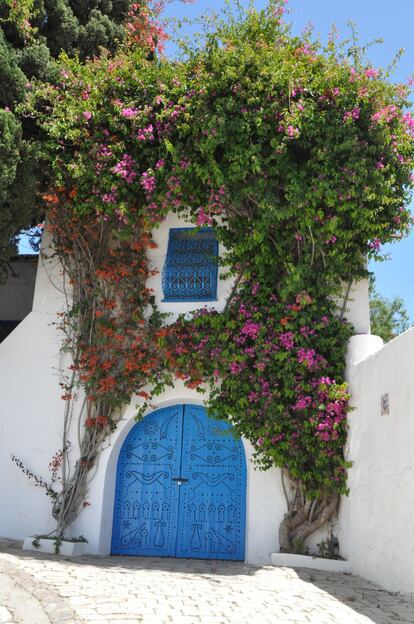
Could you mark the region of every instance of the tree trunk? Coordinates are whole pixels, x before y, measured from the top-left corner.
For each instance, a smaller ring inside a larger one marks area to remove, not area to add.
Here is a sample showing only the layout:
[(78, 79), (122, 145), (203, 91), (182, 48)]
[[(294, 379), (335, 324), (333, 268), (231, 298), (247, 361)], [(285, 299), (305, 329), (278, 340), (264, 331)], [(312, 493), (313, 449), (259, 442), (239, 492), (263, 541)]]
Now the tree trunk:
[(327, 524), (329, 521), (337, 512), (339, 501), (339, 495), (335, 494), (328, 498), (300, 501), (296, 490), (293, 502), (289, 502), (290, 509), (282, 521), (279, 528), (279, 540), (280, 552), (303, 552), (306, 539), (320, 528)]

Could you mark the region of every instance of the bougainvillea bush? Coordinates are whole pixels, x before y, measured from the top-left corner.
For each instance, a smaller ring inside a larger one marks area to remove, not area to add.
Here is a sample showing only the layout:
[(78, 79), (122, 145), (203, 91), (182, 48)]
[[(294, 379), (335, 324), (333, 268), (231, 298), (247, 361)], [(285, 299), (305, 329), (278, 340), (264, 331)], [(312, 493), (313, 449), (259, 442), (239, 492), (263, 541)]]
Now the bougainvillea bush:
[[(306, 537), (335, 515), (340, 494), (346, 493), (346, 463), (343, 452), (347, 429), (348, 396), (344, 376), (345, 350), (352, 328), (346, 321), (346, 306), (337, 307), (338, 296), (366, 274), (366, 258), (380, 256), (381, 245), (405, 236), (411, 223), (408, 205), (412, 184), (414, 118), (407, 111), (408, 88), (391, 82), (381, 70), (374, 69), (355, 50), (352, 57), (331, 42), (324, 48), (308, 34), (293, 38), (283, 20), (284, 2), (272, 1), (266, 10), (209, 22), (199, 44), (185, 45), (180, 60), (169, 60), (155, 53), (153, 42), (133, 42), (115, 55), (85, 62), (61, 59), (61, 82), (57, 88), (34, 87), (30, 109), (49, 136), (48, 155), (53, 167), (53, 184), (44, 197), (56, 250), (72, 281), (73, 299), (62, 321), (73, 362), (63, 398), (69, 403), (80, 390), (86, 394), (80, 459), (73, 476), (64, 483), (54, 510), (60, 532), (77, 516), (86, 495), (90, 469), (96, 462), (103, 442), (116, 425), (122, 409), (136, 393), (144, 398), (141, 415), (176, 377), (205, 394), (206, 405), (214, 416), (232, 421), (236, 432), (252, 441), (259, 467), (279, 466), (282, 470), (288, 509), (279, 531), (282, 550), (300, 549)], [(160, 314), (145, 283), (152, 270), (145, 252), (153, 244), (151, 233), (172, 210), (200, 227), (213, 226), (226, 252), (220, 260), (235, 281), (223, 312), (205, 308), (172, 323)]]

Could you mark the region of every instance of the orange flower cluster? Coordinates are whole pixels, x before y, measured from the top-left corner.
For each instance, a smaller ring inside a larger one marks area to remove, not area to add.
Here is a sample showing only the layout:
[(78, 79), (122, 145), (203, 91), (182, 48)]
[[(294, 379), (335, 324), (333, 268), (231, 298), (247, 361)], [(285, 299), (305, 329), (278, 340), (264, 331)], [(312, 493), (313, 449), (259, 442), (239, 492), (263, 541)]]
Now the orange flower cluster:
[[(111, 222), (101, 220), (99, 216), (95, 219), (84, 218), (73, 209), (73, 199), (75, 195), (72, 190), (67, 193), (60, 189), (44, 199), (49, 203), (49, 230), (52, 234), (56, 250), (61, 259), (73, 288), (73, 306), (61, 319), (61, 325), (76, 342), (70, 345), (77, 356), (71, 368), (84, 388), (88, 398), (88, 415), (84, 423), (87, 430), (110, 425), (112, 408), (129, 402), (132, 395), (136, 394), (146, 401), (150, 400), (150, 394), (141, 388), (174, 371), (176, 364), (174, 350), (168, 347), (170, 329), (161, 326), (161, 320), (154, 321), (148, 317), (154, 292), (146, 286), (147, 278), (154, 274), (147, 259), (147, 249), (157, 247), (143, 224), (139, 223), (117, 236), (117, 230)], [(65, 398), (70, 401), (71, 395), (67, 391)], [(200, 382), (190, 382), (196, 387)]]

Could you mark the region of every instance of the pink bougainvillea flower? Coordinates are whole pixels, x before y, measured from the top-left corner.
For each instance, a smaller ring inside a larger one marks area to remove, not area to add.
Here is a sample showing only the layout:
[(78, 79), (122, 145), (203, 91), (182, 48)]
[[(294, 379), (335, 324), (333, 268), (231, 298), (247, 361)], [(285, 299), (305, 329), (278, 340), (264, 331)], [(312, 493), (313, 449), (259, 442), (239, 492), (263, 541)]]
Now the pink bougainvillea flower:
[(152, 193), (155, 189), (156, 185), (156, 180), (154, 176), (147, 172), (142, 173), (141, 181), (141, 185), (148, 193)]
[(122, 160), (115, 165), (112, 169), (113, 172), (120, 175), (123, 178), (129, 183), (132, 183), (135, 178), (136, 178), (137, 174), (133, 169), (136, 164), (135, 160), (128, 154), (123, 154)]
[(247, 321), (241, 330), (241, 333), (246, 335), (254, 339), (258, 337), (260, 330), (260, 325), (252, 322), (251, 321)]
[(381, 241), (377, 238), (376, 238), (371, 241), (370, 241), (369, 245), (370, 249), (376, 250), (377, 251), (380, 249), (381, 245)]
[(121, 110), (121, 115), (126, 118), (132, 118), (136, 117), (139, 111), (139, 110), (135, 108), (129, 107), (130, 108), (125, 108)]
[(288, 125), (287, 130), (287, 135), (291, 138), (295, 138), (299, 137), (300, 132), (298, 128), (291, 126), (293, 125)]
[(344, 116), (343, 117), (343, 121), (346, 122), (348, 120), (355, 120), (359, 119), (360, 115), (360, 109), (357, 107), (356, 107), (350, 111), (345, 112)]
[(311, 396), (306, 395), (306, 396), (299, 396), (296, 402), (293, 406), (294, 411), (300, 411), (305, 409), (311, 405), (312, 401), (312, 400)]
[(138, 140), (143, 141), (149, 140), (150, 141), (154, 141), (154, 135), (153, 133), (154, 129), (152, 124), (150, 124), (146, 127), (138, 130), (137, 137)]
[(281, 334), (280, 334), (278, 338), (280, 343), (283, 347), (284, 349), (288, 350), (292, 350), (294, 346), (295, 341), (294, 340), (294, 336), (293, 332), (286, 332)]
[(394, 105), (390, 105), (380, 108), (376, 113), (371, 116), (372, 121), (377, 123), (381, 121), (386, 122), (390, 121), (396, 117), (398, 113), (398, 108)]
[(409, 131), (413, 134), (414, 134), (414, 119), (412, 115), (413, 114), (409, 112), (403, 115), (403, 121)]
[(243, 363), (234, 361), (230, 363), (230, 370), (231, 374), (236, 375), (245, 369), (246, 365)]
[[(117, 189), (114, 185), (113, 187), (112, 185), (110, 193), (103, 194), (102, 197), (102, 201), (107, 204), (111, 203), (115, 203), (117, 199)], [(105, 214), (104, 219), (105, 221), (105, 217), (108, 217)]]
[(199, 226), (203, 226), (207, 224), (212, 224), (213, 220), (210, 215), (208, 215), (205, 211), (203, 207), (200, 207), (198, 211), (196, 223)]

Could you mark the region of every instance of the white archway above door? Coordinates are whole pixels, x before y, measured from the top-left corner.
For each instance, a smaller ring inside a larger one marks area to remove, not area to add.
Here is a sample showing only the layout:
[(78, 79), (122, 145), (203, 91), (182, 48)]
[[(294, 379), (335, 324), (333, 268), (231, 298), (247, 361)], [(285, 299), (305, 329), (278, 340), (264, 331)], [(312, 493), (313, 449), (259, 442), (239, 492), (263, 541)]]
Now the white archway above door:
[[(253, 448), (247, 440), (242, 439), (245, 452), (247, 473), (246, 518), (246, 540), (245, 561), (256, 564), (270, 564), (270, 553), (278, 551), (278, 528), (285, 512), (285, 503), (279, 471), (275, 468), (265, 472), (254, 469), (253, 460)], [(137, 399), (131, 403), (113, 435), (109, 444), (100, 457), (97, 473), (90, 485), (88, 497), (89, 505), (84, 509), (72, 528), (72, 535), (84, 535), (88, 540), (87, 550), (92, 554), (109, 555), (111, 547), (114, 499), (117, 463), (121, 447), (129, 433), (136, 423), (135, 419)], [(181, 380), (177, 380), (174, 387), (168, 389), (157, 398), (156, 410), (178, 404), (186, 404), (203, 405), (200, 395), (193, 389), (186, 388)]]

